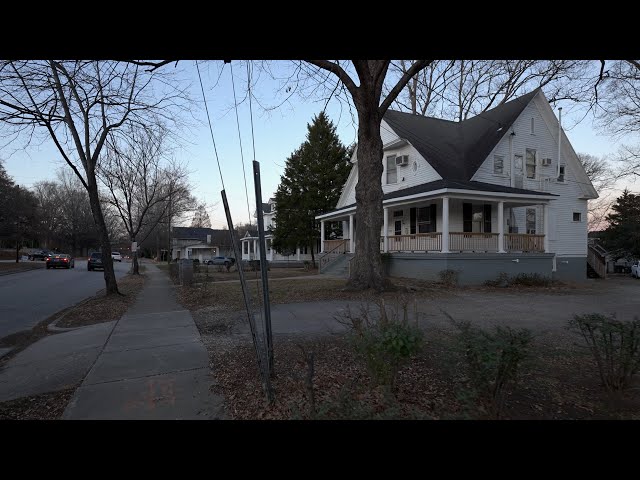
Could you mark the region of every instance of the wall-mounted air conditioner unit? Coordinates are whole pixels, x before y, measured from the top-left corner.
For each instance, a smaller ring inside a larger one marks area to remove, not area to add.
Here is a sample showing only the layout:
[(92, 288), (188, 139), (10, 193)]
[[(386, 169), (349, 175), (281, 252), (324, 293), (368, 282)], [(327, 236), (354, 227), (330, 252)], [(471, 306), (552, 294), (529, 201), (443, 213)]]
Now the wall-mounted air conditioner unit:
[(401, 156), (397, 156), (396, 159), (396, 166), (407, 166), (409, 161), (408, 155), (403, 155)]
[(552, 162), (552, 159), (550, 158), (543, 158), (542, 161), (542, 166), (550, 166)]

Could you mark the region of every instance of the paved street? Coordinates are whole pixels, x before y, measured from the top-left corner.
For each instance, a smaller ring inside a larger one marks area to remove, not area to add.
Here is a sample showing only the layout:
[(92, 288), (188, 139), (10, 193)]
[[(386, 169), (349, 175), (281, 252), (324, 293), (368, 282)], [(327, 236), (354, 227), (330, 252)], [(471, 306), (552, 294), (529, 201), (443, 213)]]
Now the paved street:
[[(102, 270), (87, 272), (86, 261), (78, 261), (73, 269), (40, 269), (0, 276), (0, 338), (22, 330), (30, 329), (38, 323), (51, 315), (84, 299), (95, 294), (105, 286)], [(116, 278), (126, 275), (131, 263), (120, 262), (115, 262)]]

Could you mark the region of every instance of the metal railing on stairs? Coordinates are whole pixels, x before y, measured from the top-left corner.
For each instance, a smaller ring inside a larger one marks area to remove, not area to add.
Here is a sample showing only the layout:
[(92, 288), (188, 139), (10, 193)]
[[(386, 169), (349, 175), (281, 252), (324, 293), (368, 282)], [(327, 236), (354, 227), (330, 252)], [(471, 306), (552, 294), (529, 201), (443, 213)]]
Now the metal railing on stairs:
[(329, 251), (325, 252), (323, 256), (320, 257), (319, 268), (319, 272), (322, 272), (338, 258), (342, 255), (344, 255), (347, 253), (346, 246), (349, 240), (345, 238), (343, 241), (335, 244)]

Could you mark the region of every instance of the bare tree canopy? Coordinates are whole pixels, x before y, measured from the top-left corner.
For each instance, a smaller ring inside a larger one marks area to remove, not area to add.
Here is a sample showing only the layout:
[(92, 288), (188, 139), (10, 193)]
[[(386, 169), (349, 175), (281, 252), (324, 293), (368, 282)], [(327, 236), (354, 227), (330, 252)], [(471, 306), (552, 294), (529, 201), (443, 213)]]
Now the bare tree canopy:
[(25, 138), (27, 145), (36, 137), (53, 141), (59, 153), (80, 180), (88, 193), (95, 223), (101, 238), (106, 288), (108, 294), (118, 293), (111, 255), (111, 245), (100, 203), (96, 174), (103, 148), (108, 138), (124, 138), (126, 130), (120, 127), (128, 125), (147, 125), (150, 118), (159, 119), (176, 126), (179, 113), (186, 99), (185, 93), (176, 86), (180, 83), (172, 80), (174, 73), (170, 70), (147, 71), (144, 67), (127, 62), (107, 61), (0, 61), (0, 117), (1, 127), (8, 142)]
[[(144, 242), (148, 236), (169, 214), (170, 199), (188, 195), (189, 189), (186, 169), (172, 161), (168, 154), (168, 133), (163, 124), (159, 123), (143, 127), (132, 125), (125, 128), (126, 134), (120, 138), (114, 137), (107, 141), (106, 155), (99, 168), (98, 175), (108, 192), (104, 200), (117, 214), (131, 242)], [(137, 251), (133, 251), (133, 274), (139, 274)]]

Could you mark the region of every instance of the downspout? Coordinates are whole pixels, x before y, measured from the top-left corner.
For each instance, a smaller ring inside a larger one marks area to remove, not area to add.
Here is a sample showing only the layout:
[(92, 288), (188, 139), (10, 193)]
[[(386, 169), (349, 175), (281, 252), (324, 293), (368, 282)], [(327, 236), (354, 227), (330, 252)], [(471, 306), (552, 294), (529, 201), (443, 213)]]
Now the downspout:
[(510, 186), (513, 187), (515, 186), (515, 175), (514, 166), (513, 151), (512, 144), (514, 135), (515, 137), (515, 132), (512, 130), (511, 134), (509, 136), (509, 148), (510, 170), (510, 176), (511, 174), (510, 182)]
[(557, 173), (556, 177), (557, 179), (560, 175), (561, 152), (562, 127), (561, 126), (562, 111), (562, 107), (559, 107), (559, 131), (558, 146), (557, 167)]

